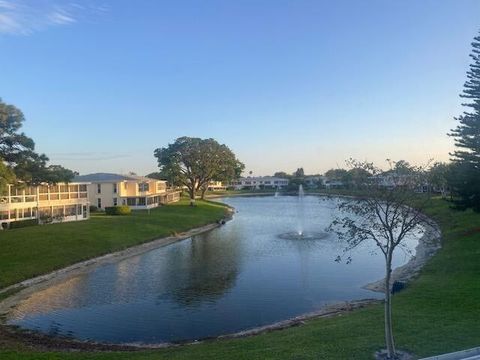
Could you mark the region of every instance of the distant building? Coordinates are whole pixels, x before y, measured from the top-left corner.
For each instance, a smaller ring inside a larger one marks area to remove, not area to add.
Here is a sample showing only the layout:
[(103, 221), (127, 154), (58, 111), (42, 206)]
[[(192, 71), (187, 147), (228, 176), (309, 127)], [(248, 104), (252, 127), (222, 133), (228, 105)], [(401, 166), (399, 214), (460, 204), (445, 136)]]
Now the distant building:
[(163, 204), (174, 202), (180, 200), (180, 190), (168, 190), (166, 181), (133, 175), (123, 175), (107, 173), (96, 173), (88, 175), (76, 176), (74, 182), (88, 184), (88, 197), (90, 204), (95, 206), (100, 209), (107, 207), (123, 205), (128, 205), (132, 210), (153, 208)]
[(240, 178), (236, 180), (231, 183), (231, 187), (235, 190), (250, 189), (281, 189), (289, 185), (289, 180), (284, 178), (272, 177), (266, 176), (264, 177), (252, 177)]
[(318, 188), (324, 186), (325, 181), (325, 177), (320, 175), (306, 175), (304, 179), (305, 185), (310, 188)]
[(343, 181), (334, 179), (326, 179), (324, 182), (324, 184), (325, 188), (329, 189), (336, 188), (340, 188), (344, 187), (345, 183), (344, 185)]
[(87, 184), (81, 184), (74, 182), (67, 184), (62, 183), (54, 185), (45, 184), (38, 186), (12, 185), (8, 185), (6, 191), (0, 195), (0, 223), (3, 228), (16, 221), (38, 219), (39, 223), (85, 220), (89, 217)]
[(208, 185), (208, 191), (225, 191), (227, 188), (227, 186), (221, 181), (210, 181)]

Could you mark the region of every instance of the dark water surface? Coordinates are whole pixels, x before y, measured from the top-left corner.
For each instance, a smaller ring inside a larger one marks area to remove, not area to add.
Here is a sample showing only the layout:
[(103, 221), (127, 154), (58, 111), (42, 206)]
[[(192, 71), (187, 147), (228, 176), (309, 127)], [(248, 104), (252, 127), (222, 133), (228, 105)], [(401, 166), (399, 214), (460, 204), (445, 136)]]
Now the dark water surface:
[[(323, 201), (313, 196), (305, 196), (300, 211), (298, 198), (286, 196), (273, 197), (227, 198), (222, 200), (238, 209), (233, 221), (211, 232), (111, 264), (99, 266), (88, 273), (72, 277), (37, 293), (22, 301), (9, 315), (8, 323), (54, 335), (64, 335), (86, 340), (120, 343), (156, 343), (195, 339), (231, 333), (267, 324), (317, 310), (327, 304), (347, 300), (381, 297), (381, 295), (361, 288), (365, 284), (383, 277), (383, 256), (371, 254), (375, 246), (363, 246), (352, 253), (352, 264), (337, 263), (333, 260), (344, 249), (334, 235), (318, 240), (287, 240), (278, 238), (279, 234), (298, 230), (301, 225), (305, 231), (320, 232), (329, 224), (335, 211), (335, 200)], [(400, 253), (395, 260), (396, 267), (406, 262), (408, 258)], [(413, 238), (408, 241), (412, 249), (416, 246), (417, 240)]]

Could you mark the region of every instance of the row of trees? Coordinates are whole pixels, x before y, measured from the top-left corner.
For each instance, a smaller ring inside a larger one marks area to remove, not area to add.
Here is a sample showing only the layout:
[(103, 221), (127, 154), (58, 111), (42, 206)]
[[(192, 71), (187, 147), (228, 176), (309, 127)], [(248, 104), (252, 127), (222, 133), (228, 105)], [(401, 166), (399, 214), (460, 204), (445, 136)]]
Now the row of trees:
[(33, 140), (21, 131), (25, 118), (21, 110), (14, 106), (6, 103), (0, 98), (0, 191), (4, 191), (6, 184), (20, 181), (27, 184), (35, 185), (44, 182), (50, 183), (67, 182), (73, 178), (74, 172), (59, 165), (47, 165), (49, 158), (44, 154), (40, 154), (35, 151), (35, 144)]
[[(347, 160), (347, 168), (330, 169), (322, 176), (328, 181), (335, 181), (341, 183), (343, 188), (355, 188), (363, 184), (371, 183), (372, 177), (393, 175), (400, 176), (408, 175), (413, 173), (415, 168), (408, 162), (404, 160), (394, 161), (387, 159), (388, 169), (380, 172), (375, 172), (353, 160)], [(452, 164), (438, 162), (430, 166), (423, 169), (423, 182), (440, 191), (445, 192), (448, 188), (450, 183), (454, 178), (454, 168)], [(291, 174), (284, 172), (276, 172), (274, 176), (289, 179), (291, 184), (296, 187), (300, 184), (306, 185), (307, 174), (305, 175), (303, 168), (299, 168)], [(320, 187), (324, 184), (320, 180), (316, 185)], [(316, 176), (321, 177), (318, 175), (311, 175)]]

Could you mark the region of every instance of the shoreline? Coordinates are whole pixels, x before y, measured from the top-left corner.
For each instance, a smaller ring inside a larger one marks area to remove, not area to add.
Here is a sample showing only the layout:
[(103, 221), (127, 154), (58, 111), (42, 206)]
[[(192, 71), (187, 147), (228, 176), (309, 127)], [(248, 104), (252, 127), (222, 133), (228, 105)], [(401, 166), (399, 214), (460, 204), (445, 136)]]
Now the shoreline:
[[(392, 285), (396, 281), (408, 284), (410, 282), (419, 275), (420, 271), (430, 258), (434, 256), (441, 247), (441, 231), (439, 225), (433, 222), (434, 225), (428, 225), (424, 227), (426, 228), (415, 249), (415, 253), (405, 265), (394, 268), (391, 274), (391, 281)], [(367, 284), (361, 287), (364, 289), (376, 292), (384, 292), (385, 288), (385, 277), (376, 281)]]
[[(302, 325), (306, 321), (318, 318), (335, 316), (384, 301), (376, 299), (361, 299), (349, 301), (341, 301), (326, 305), (317, 310), (273, 323), (228, 334), (191, 340), (153, 344), (133, 343), (105, 343), (51, 336), (41, 333), (3, 324), (0, 325), (0, 333), (3, 332), (23, 343), (31, 344), (35, 348), (40, 347), (48, 350), (113, 351), (138, 351), (152, 349), (159, 349), (197, 344), (217, 340), (249, 337)], [(156, 249), (212, 230), (222, 225), (220, 221), (195, 228), (177, 235), (161, 238), (123, 250), (87, 260), (47, 274), (23, 281), (0, 290), (0, 295), (16, 289), (21, 289), (0, 302), (0, 317), (4, 316), (20, 301), (27, 296), (72, 276), (87, 272), (96, 267), (108, 263), (112, 263)], [(428, 260), (441, 248), (441, 232), (438, 224), (432, 221), (433, 225), (426, 228), (415, 249), (415, 253), (406, 264), (394, 269), (392, 273), (392, 282), (399, 281), (408, 283), (414, 279)], [(270, 193), (246, 193), (238, 194), (208, 196), (206, 200), (225, 197), (274, 196)], [(363, 289), (377, 292), (384, 292), (384, 278), (362, 286)], [(224, 220), (228, 221), (232, 219), (235, 209), (227, 205), (228, 212)], [(307, 195), (320, 196), (336, 196), (314, 193)], [(339, 195), (335, 197), (354, 197), (347, 195)]]

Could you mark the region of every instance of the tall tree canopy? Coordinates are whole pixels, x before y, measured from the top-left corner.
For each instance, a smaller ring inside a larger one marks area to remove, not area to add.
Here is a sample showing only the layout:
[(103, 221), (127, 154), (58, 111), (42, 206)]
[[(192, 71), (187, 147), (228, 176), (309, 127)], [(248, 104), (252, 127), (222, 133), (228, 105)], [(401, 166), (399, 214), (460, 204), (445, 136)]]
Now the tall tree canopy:
[[(23, 133), (20, 130), (25, 120), (23, 113), (15, 106), (4, 103), (0, 97), (0, 157), (4, 166), (10, 173), (15, 175), (17, 180), (23, 181), (32, 184), (37, 184), (43, 182), (48, 182), (52, 183), (72, 180), (74, 175), (73, 172), (58, 165), (47, 166), (48, 158), (46, 155), (36, 153), (34, 141)], [(12, 181), (11, 176), (7, 181)], [(2, 181), (6, 182), (7, 178)]]
[(470, 55), (473, 60), (467, 72), (467, 77), (461, 97), (469, 100), (462, 105), (466, 107), (466, 111), (456, 119), (460, 123), (457, 127), (451, 131), (450, 135), (454, 137), (456, 149), (452, 155), (453, 161), (458, 164), (454, 168), (456, 173), (451, 184), (452, 191), (456, 198), (457, 206), (462, 209), (472, 208), (476, 211), (480, 211), (480, 105), (480, 36), (476, 36), (472, 44), (472, 52)]
[(15, 181), (15, 177), (13, 173), (10, 168), (7, 167), (1, 159), (0, 160), (0, 194), (3, 194), (7, 188), (7, 185), (14, 182)]
[(231, 150), (225, 144), (219, 144), (215, 139), (206, 139), (186, 137), (182, 137), (175, 140), (175, 142), (163, 148), (159, 148), (154, 151), (154, 155), (157, 159), (160, 172), (166, 176), (168, 181), (174, 185), (182, 185), (187, 187), (190, 195), (191, 203), (193, 205), (197, 191), (201, 189), (205, 189), (210, 181), (214, 180), (219, 181), (229, 181), (239, 177), (244, 169), (244, 164), (239, 161)]
[(284, 178), (289, 178), (292, 176), (283, 171), (277, 171), (279, 172), (275, 172), (273, 176), (275, 177)]
[(293, 174), (294, 177), (301, 178), (305, 176), (304, 170), (301, 166), (301, 168), (297, 168), (297, 169)]

